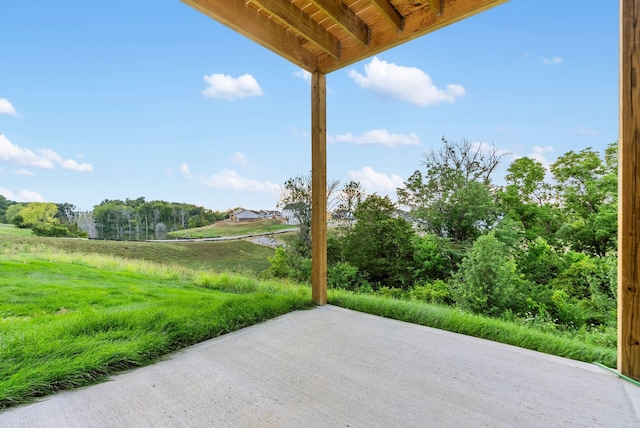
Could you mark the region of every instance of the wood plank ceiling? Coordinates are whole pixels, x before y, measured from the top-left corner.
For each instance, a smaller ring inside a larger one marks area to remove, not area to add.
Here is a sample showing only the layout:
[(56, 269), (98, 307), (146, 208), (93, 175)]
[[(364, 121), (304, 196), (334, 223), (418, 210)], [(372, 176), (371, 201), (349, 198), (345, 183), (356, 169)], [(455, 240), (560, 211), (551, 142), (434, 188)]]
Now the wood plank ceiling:
[(182, 0), (183, 2), (278, 54), (307, 71), (329, 73), (416, 38), (507, 1), (503, 0)]

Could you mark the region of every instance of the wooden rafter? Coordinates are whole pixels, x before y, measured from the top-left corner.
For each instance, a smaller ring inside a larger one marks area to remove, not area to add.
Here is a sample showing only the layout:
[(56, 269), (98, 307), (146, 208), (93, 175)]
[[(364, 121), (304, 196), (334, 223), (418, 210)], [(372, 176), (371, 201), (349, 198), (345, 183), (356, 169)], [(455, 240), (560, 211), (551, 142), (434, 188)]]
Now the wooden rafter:
[(340, 54), (340, 44), (339, 40), (307, 15), (305, 14), (292, 3), (279, 0), (254, 0), (253, 3), (257, 4), (276, 18), (308, 40), (325, 52), (335, 58), (339, 58)]
[(200, 0), (182, 0), (191, 6), (264, 46), (309, 72), (321, 71), (326, 74), (344, 67), (493, 7), (509, 0)]
[(317, 57), (304, 47), (304, 40), (275, 23), (266, 16), (259, 13), (256, 9), (249, 7), (244, 0), (181, 0), (187, 4), (223, 24), (269, 49), (306, 70), (315, 70), (317, 66)]
[(444, 0), (429, 0), (429, 3), (432, 10), (436, 16), (440, 16), (442, 11), (442, 1)]
[(360, 44), (366, 47), (369, 43), (370, 34), (369, 31), (369, 27), (351, 10), (340, 0), (311, 0), (312, 3), (331, 18), (335, 23), (349, 33), (353, 37), (360, 42)]
[(398, 33), (397, 29), (386, 20), (379, 21), (371, 26), (371, 40), (367, 47), (346, 41), (342, 42), (342, 53), (339, 61), (327, 56), (320, 55), (318, 59), (318, 68), (326, 73), (329, 73), (424, 35), (439, 29), (508, 1), (509, 0), (458, 0), (448, 2), (446, 7), (438, 17), (430, 7), (419, 9), (405, 17), (404, 28), (402, 32)]
[(384, 17), (392, 23), (396, 27), (397, 31), (402, 31), (404, 26), (404, 18), (395, 8), (388, 0), (371, 0), (371, 3), (382, 13)]

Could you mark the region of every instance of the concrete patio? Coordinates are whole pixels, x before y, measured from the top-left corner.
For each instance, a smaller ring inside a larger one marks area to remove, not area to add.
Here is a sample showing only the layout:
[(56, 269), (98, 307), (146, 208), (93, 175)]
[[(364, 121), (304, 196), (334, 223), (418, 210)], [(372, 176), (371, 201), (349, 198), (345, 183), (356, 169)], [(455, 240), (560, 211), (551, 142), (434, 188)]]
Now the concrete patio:
[(640, 427), (640, 388), (597, 366), (339, 308), (328, 305), (294, 313), (205, 342), (169, 356), (159, 363), (115, 376), (108, 382), (47, 397), (36, 403), (0, 412), (0, 427), (332, 427), (550, 427), (571, 426)]

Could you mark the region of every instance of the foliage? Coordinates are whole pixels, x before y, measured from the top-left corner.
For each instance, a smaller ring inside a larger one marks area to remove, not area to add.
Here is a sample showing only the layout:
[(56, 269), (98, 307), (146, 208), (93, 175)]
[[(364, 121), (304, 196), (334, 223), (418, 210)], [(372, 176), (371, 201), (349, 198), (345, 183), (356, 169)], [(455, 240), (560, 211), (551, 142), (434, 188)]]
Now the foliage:
[(354, 214), (356, 209), (365, 198), (365, 192), (360, 183), (355, 181), (351, 181), (345, 185), (338, 196), (338, 210), (341, 212), (343, 219), (346, 223), (347, 233), (350, 233), (355, 222), (355, 218)]
[(481, 313), (494, 316), (502, 314), (507, 310), (519, 310), (521, 305), (518, 299), (517, 290), (522, 281), (517, 272), (515, 261), (509, 254), (505, 245), (496, 238), (494, 234), (490, 233), (477, 239), (464, 258), (452, 284), (452, 294), (454, 299), (459, 306), (474, 313)]
[(599, 154), (590, 148), (584, 149), (577, 153), (570, 151), (559, 157), (557, 161), (551, 165), (551, 170), (557, 183), (556, 190), (558, 197), (564, 201), (564, 209), (567, 219), (559, 232), (560, 236), (566, 240), (575, 251), (583, 251), (603, 258), (610, 251), (615, 250), (617, 245), (616, 233), (617, 229), (617, 142), (607, 148), (604, 159), (600, 158)]
[(438, 151), (432, 150), (425, 154), (423, 162), (426, 172), (417, 171), (405, 181), (404, 187), (397, 190), (400, 205), (410, 206), (413, 215), (418, 219), (425, 230), (437, 236), (450, 239), (456, 243), (470, 243), (495, 223), (498, 214), (495, 198), (492, 192), (491, 175), (504, 155), (494, 147), (485, 152), (483, 144), (473, 144), (466, 140), (451, 142), (442, 137), (443, 147)]
[(359, 290), (369, 285), (367, 278), (367, 274), (362, 272), (356, 267), (346, 262), (339, 262), (328, 267), (328, 276), (327, 280), (328, 284), (328, 288), (339, 288), (352, 291)]
[[(304, 175), (291, 178), (284, 183), (278, 204), (283, 210), (288, 210), (292, 212), (299, 227), (301, 240), (310, 251), (312, 239), (311, 233), (312, 197), (312, 180), (310, 175)], [(335, 180), (330, 182), (326, 183), (326, 191), (327, 209), (331, 211), (335, 203), (333, 195), (340, 181)]]
[(119, 240), (138, 240), (161, 239), (165, 237), (168, 232), (204, 226), (228, 217), (228, 213), (220, 213), (190, 204), (174, 203), (163, 201), (155, 201), (147, 202), (143, 196), (136, 199), (116, 200), (105, 200), (94, 207), (92, 215), (93, 230), (96, 235), (91, 238)]
[(6, 222), (17, 226), (23, 221), (19, 216), (21, 211), (26, 205), (17, 203), (11, 205), (7, 207), (4, 214)]
[(505, 179), (507, 184), (498, 194), (499, 201), (506, 218), (521, 224), (527, 239), (532, 240), (539, 236), (551, 242), (555, 242), (555, 235), (562, 223), (560, 212), (552, 197), (552, 187), (545, 182), (546, 170), (540, 162), (526, 157), (515, 159), (509, 167)]
[(420, 282), (438, 279), (448, 279), (456, 269), (458, 263), (461, 259), (461, 254), (448, 239), (438, 237), (432, 234), (426, 234), (423, 236), (415, 236), (413, 240), (415, 267), (415, 274), (416, 280)]
[(287, 262), (287, 254), (283, 248), (276, 248), (274, 256), (268, 258), (270, 266), (265, 272), (266, 277), (284, 278), (288, 277), (291, 273), (291, 269)]
[(415, 301), (405, 301), (371, 295), (354, 293), (343, 290), (328, 290), (328, 300), (331, 304), (358, 311), (472, 336), (573, 359), (588, 362), (598, 362), (615, 368), (617, 355), (615, 346), (605, 339), (605, 346), (594, 343), (600, 341), (601, 331), (591, 334), (582, 330), (578, 338), (574, 332), (542, 331), (535, 325), (511, 322), (468, 313), (455, 308)]
[(6, 216), (5, 215), (7, 209), (11, 206), (16, 204), (16, 202), (11, 201), (2, 195), (0, 195), (0, 224), (3, 223), (11, 223), (11, 221), (7, 220)]
[(414, 232), (411, 226), (406, 220), (395, 216), (396, 210), (394, 205), (388, 197), (381, 197), (373, 194), (360, 204), (355, 213), (357, 221), (351, 233), (346, 236), (344, 256), (346, 261), (366, 273), (370, 282), (375, 285), (397, 288), (408, 288), (413, 285), (414, 275), (413, 243)]

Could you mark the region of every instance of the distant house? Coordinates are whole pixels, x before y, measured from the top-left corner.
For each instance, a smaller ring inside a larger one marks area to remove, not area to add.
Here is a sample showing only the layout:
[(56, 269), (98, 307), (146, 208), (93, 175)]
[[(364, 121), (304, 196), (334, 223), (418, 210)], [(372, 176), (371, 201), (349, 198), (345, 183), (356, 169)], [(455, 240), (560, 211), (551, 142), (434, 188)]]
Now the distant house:
[(298, 215), (300, 207), (300, 204), (289, 204), (282, 208), (281, 216), (283, 221), (290, 225), (300, 225), (300, 216)]
[(271, 219), (278, 219), (281, 217), (281, 213), (279, 211), (275, 210), (259, 210), (258, 214), (260, 218)]
[(245, 209), (241, 210), (237, 210), (233, 212), (231, 217), (233, 221), (239, 222), (246, 221), (255, 220), (260, 218), (259, 214), (254, 211), (248, 210), (243, 210)]

